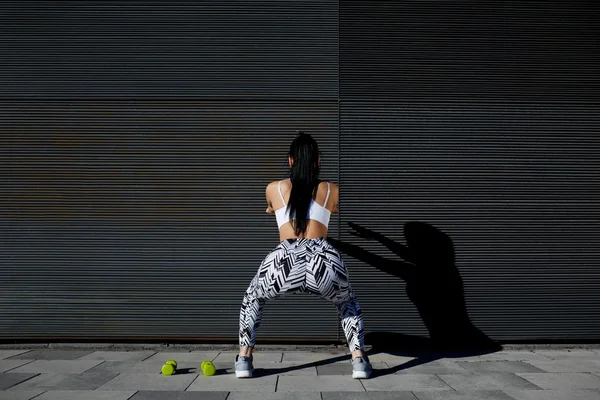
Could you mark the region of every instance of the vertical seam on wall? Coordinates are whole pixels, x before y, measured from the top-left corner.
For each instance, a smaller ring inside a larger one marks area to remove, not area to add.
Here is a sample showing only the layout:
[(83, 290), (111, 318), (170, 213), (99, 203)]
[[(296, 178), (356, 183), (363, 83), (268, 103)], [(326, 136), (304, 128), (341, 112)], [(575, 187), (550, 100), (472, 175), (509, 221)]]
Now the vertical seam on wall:
[[(340, 92), (341, 84), (341, 74), (340, 39), (340, 25), (341, 27), (340, 4), (341, 0), (337, 0), (337, 20), (338, 24), (337, 29), (337, 54), (338, 58), (337, 62), (338, 82), (338, 101), (337, 105), (338, 109), (338, 182), (341, 188), (342, 179), (341, 176), (341, 104)], [(341, 342), (341, 327), (336, 317), (337, 342)], [(341, 213), (338, 211), (338, 240), (341, 240)], [(340, 201), (338, 197), (338, 205)]]

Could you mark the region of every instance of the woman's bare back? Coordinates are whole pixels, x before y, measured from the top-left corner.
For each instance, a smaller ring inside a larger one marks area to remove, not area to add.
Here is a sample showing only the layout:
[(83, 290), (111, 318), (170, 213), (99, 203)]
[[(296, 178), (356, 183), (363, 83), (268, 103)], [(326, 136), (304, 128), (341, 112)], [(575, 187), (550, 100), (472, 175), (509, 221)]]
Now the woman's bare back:
[[(272, 182), (266, 187), (266, 198), (268, 206), (266, 212), (270, 214), (274, 214), (276, 210), (285, 207), (288, 202), (292, 186), (291, 180), (282, 180), (280, 186), (282, 195), (286, 203), (283, 203), (278, 191), (278, 181)], [(280, 229), (280, 242), (287, 239), (304, 238), (312, 239), (327, 236), (327, 227), (321, 223), (315, 220), (309, 220), (308, 228), (304, 234), (299, 236), (295, 234), (292, 224), (289, 222), (285, 223)], [(325, 208), (332, 213), (338, 212), (339, 188), (336, 184), (330, 182), (330, 195)], [(320, 182), (315, 200), (319, 205), (323, 205), (327, 196), (327, 182)]]

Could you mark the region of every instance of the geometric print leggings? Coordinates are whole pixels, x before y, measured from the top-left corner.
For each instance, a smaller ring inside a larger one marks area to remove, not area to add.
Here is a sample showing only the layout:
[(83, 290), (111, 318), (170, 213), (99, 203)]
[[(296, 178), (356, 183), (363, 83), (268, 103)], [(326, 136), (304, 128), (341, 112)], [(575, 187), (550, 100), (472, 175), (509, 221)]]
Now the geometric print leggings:
[(280, 243), (263, 261), (256, 275), (251, 282), (246, 292), (241, 306), (239, 340), (240, 346), (254, 347), (257, 331), (260, 325), (264, 305), (267, 300), (286, 294), (297, 292), (311, 293), (331, 302), (337, 307), (340, 320), (351, 352), (364, 349), (364, 332), (362, 316), (359, 304), (354, 295), (349, 280), (349, 275), (338, 251), (324, 238), (309, 239), (302, 238), (298, 239), (288, 239)]

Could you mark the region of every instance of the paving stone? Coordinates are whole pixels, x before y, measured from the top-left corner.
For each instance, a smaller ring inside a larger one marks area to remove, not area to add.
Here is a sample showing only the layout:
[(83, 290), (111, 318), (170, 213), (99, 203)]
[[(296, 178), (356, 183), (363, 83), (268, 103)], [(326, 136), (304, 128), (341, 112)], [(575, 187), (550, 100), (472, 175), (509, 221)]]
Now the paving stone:
[(280, 376), (277, 386), (277, 391), (290, 392), (300, 392), (304, 391), (313, 392), (317, 391), (322, 392), (332, 391), (339, 392), (364, 392), (365, 390), (359, 380), (353, 379), (349, 376), (318, 376), (314, 377), (296, 376)]
[[(345, 363), (336, 363), (317, 366), (316, 368), (318, 375), (342, 375), (344, 376), (352, 374), (353, 368), (351, 362)], [(374, 370), (386, 370), (390, 368), (386, 363), (378, 362), (373, 362), (372, 366)]]
[(15, 391), (12, 390), (0, 391), (0, 400), (30, 400), (37, 397), (46, 391), (43, 389), (39, 389), (35, 390), (31, 390)]
[[(306, 367), (302, 367), (302, 364), (285, 362), (281, 363), (277, 362), (254, 362), (253, 364), (255, 369), (254, 376), (257, 377), (272, 375), (291, 376), (317, 376), (317, 370), (315, 366)], [(214, 362), (214, 364), (218, 374), (234, 374), (235, 371), (233, 363)]]
[(553, 360), (598, 360), (600, 355), (596, 352), (591, 350), (539, 350), (535, 353), (541, 355), (547, 358)]
[(458, 391), (489, 390), (501, 390), (506, 388), (527, 389), (539, 389), (539, 388), (527, 380), (514, 374), (498, 374), (476, 375), (442, 375), (437, 375), (453, 388)]
[(553, 360), (551, 361), (529, 361), (528, 363), (542, 370), (542, 371), (559, 373), (560, 372), (600, 372), (600, 360)]
[(202, 352), (203, 351), (195, 352), (185, 352), (159, 352), (148, 358), (143, 361), (159, 361), (164, 364), (167, 360), (175, 360), (178, 364), (183, 361), (190, 361), (202, 363), (200, 362), (205, 361), (214, 361), (220, 353), (218, 351)]
[(77, 375), (67, 374), (41, 374), (33, 378), (19, 384), (9, 390), (53, 389), (60, 390), (93, 390), (99, 387), (115, 377), (118, 374), (94, 373), (85, 373)]
[(225, 374), (208, 377), (201, 375), (190, 385), (187, 391), (228, 391), (232, 392), (236, 391), (251, 392), (275, 392), (278, 375), (271, 375), (262, 377), (258, 377), (250, 379), (238, 379), (232, 374)]
[(132, 351), (128, 352), (114, 351), (96, 351), (80, 358), (80, 360), (95, 360), (118, 361), (142, 361), (157, 353), (153, 351)]
[(37, 350), (17, 355), (10, 358), (15, 359), (24, 359), (47, 360), (76, 360), (89, 354), (93, 351), (50, 350)]
[(413, 392), (418, 400), (514, 400), (514, 399), (502, 391), (495, 390), (493, 391), (483, 391), (461, 392), (449, 391), (427, 392)]
[(95, 360), (37, 360), (12, 370), (11, 372), (24, 373), (40, 373), (63, 374), (79, 374), (88, 370), (101, 363), (103, 361)]
[(505, 390), (506, 393), (516, 400), (596, 400), (600, 399), (600, 391), (592, 390)]
[(287, 392), (265, 393), (253, 393), (235, 392), (231, 392), (227, 400), (321, 400), (321, 393), (317, 392)]
[(7, 372), (18, 367), (29, 363), (35, 361), (33, 360), (18, 360), (9, 359), (5, 360), (0, 360), (0, 373), (5, 372)]
[[(252, 355), (255, 362), (281, 362), (283, 354), (282, 352), (258, 351)], [(213, 361), (216, 362), (222, 362), (229, 363), (233, 364), (235, 359), (239, 352), (220, 352)]]
[(226, 400), (229, 392), (195, 392), (173, 391), (139, 391), (129, 400)]
[[(111, 373), (152, 373), (159, 374), (164, 363), (164, 362), (157, 360), (153, 362), (144, 361), (146, 362), (132, 361), (105, 361), (90, 369), (86, 372)], [(188, 368), (182, 363), (177, 363), (180, 370), (183, 368)], [(194, 365), (196, 368), (196, 363), (192, 364), (188, 362), (188, 365)]]
[(329, 353), (320, 353), (298, 352), (284, 352), (282, 360), (284, 362), (307, 363), (320, 361), (341, 362), (351, 362), (351, 354)]
[(600, 378), (591, 374), (581, 373), (518, 373), (517, 375), (536, 385), (541, 388), (546, 389), (562, 390), (569, 389), (600, 389)]
[(24, 354), (30, 351), (31, 350), (0, 350), (0, 360), (19, 355)]
[[(317, 368), (313, 366), (300, 368), (296, 363), (290, 363), (286, 362), (278, 363), (256, 362), (254, 363), (255, 369), (255, 375), (258, 376), (277, 375), (284, 376), (317, 376)], [(227, 370), (231, 373), (235, 372), (233, 366)]]
[(40, 396), (35, 398), (35, 400), (127, 400), (136, 393), (133, 391), (91, 391), (69, 390), (53, 390), (45, 392)]
[(446, 360), (438, 360), (430, 362), (410, 367), (404, 368), (396, 372), (396, 374), (451, 374), (468, 375), (472, 373), (461, 367), (459, 363), (454, 362)]
[(0, 391), (0, 400), (30, 400), (44, 392), (43, 388), (37, 390), (15, 391)]
[(0, 390), (4, 390), (14, 386), (20, 383), (32, 378), (38, 374), (24, 373), (15, 373), (9, 372), (11, 373), (4, 373), (0, 374)]
[(471, 372), (476, 374), (499, 373), (504, 373), (535, 372), (539, 373), (544, 371), (527, 363), (519, 361), (486, 361), (482, 362), (456, 362), (457, 365)]
[(446, 356), (445, 359), (456, 361), (472, 362), (491, 361), (523, 361), (536, 360), (547, 361), (551, 359), (537, 352), (529, 351), (500, 351), (481, 355), (471, 356)]
[(156, 390), (165, 391), (183, 391), (188, 387), (197, 376), (196, 374), (178, 374), (171, 376), (163, 376), (157, 373), (149, 373), (141, 374), (125, 373), (117, 376), (113, 379), (98, 388), (98, 390), (119, 390), (123, 391), (130, 390), (148, 390), (152, 391)]
[[(361, 381), (367, 391), (405, 391), (452, 390), (452, 388), (435, 375), (419, 374), (404, 374), (402, 375), (389, 375), (381, 376)], [(466, 375), (455, 375), (463, 377)]]
[(379, 353), (368, 356), (371, 363), (379, 362), (383, 362), (387, 364), (391, 367), (393, 367), (404, 364), (417, 358), (416, 357), (412, 357), (400, 354), (388, 353)]
[(416, 398), (411, 391), (396, 391), (394, 392), (322, 392), (322, 400), (416, 400)]

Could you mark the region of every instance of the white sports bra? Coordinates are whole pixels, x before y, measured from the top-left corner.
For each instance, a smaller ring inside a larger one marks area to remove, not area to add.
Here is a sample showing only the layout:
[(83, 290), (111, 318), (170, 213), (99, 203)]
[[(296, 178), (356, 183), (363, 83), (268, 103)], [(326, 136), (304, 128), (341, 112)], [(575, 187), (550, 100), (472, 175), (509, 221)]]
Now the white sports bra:
[[(315, 220), (321, 223), (327, 227), (330, 221), (331, 213), (326, 207), (330, 193), (330, 185), (327, 181), (328, 188), (327, 195), (323, 206), (312, 200), (309, 208), (307, 216), (309, 220)], [(282, 201), (284, 205), (283, 207), (276, 210), (275, 211), (278, 227), (279, 229), (286, 223), (290, 221), (289, 213), (287, 210), (287, 205), (283, 197), (280, 186), (281, 180), (278, 183), (278, 190)]]

